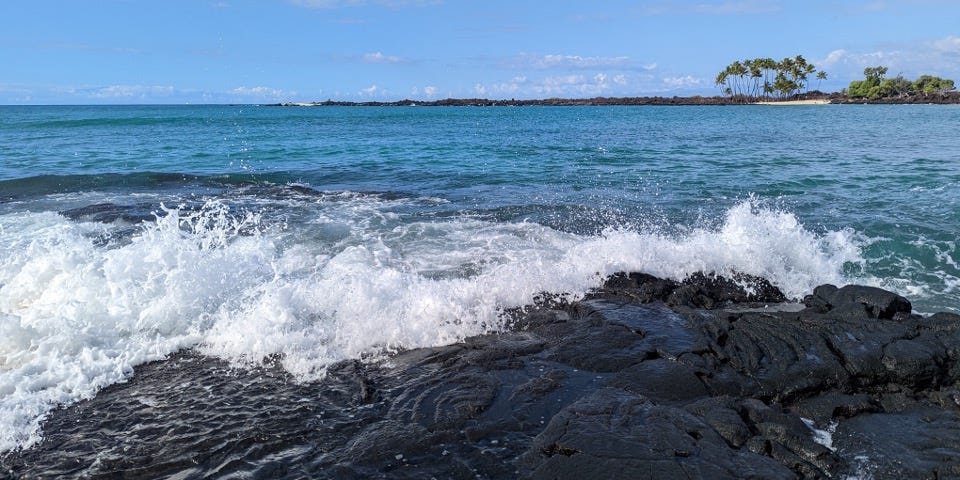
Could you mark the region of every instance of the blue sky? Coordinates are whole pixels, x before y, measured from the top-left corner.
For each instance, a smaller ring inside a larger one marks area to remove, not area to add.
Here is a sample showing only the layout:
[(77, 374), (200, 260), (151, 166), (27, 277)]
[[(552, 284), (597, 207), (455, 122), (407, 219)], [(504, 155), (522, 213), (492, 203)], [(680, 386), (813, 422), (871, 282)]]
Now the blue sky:
[(519, 98), (719, 94), (713, 80), (717, 72), (736, 58), (803, 56), (830, 75), (820, 88), (834, 92), (861, 76), (865, 66), (882, 65), (909, 78), (928, 73), (960, 81), (960, 2), (953, 0), (820, 1), (732, 0), (569, 1), (435, 0), (5, 0), (0, 3), (0, 104), (203, 103), (258, 103), (284, 101), (437, 99), (450, 97)]

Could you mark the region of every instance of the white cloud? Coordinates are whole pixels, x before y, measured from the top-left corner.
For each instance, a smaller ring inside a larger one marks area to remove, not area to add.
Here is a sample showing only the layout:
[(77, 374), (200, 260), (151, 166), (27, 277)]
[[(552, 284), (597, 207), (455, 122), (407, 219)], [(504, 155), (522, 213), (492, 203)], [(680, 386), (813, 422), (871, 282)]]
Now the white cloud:
[(847, 55), (847, 51), (843, 49), (839, 49), (833, 51), (829, 53), (827, 57), (818, 64), (825, 67), (834, 65), (842, 61), (845, 56)]
[(960, 55), (960, 37), (951, 35), (951, 36), (931, 42), (933, 48), (939, 53), (952, 56)]
[(540, 84), (550, 86), (562, 86), (582, 84), (585, 80), (582, 75), (564, 75), (562, 76), (556, 76), (543, 78)]
[(379, 52), (368, 53), (362, 56), (362, 60), (366, 63), (399, 63), (404, 61), (400, 57), (384, 55), (383, 53), (378, 51)]
[(874, 65), (877, 63), (898, 55), (898, 52), (887, 52), (879, 51), (867, 53), (854, 54), (842, 49), (832, 51), (824, 60), (814, 64), (824, 68), (846, 65), (851, 65), (860, 67)]
[(577, 74), (550, 76), (533, 79), (523, 76), (514, 77), (508, 82), (496, 83), (488, 88), (482, 87), (485, 93), (490, 93), (497, 96), (510, 95), (529, 96), (542, 98), (549, 97), (578, 97), (599, 95), (611, 88), (608, 75), (604, 73), (598, 73), (590, 77)]
[(844, 49), (838, 49), (831, 52), (822, 60), (814, 63), (829, 73), (831, 78), (844, 82), (862, 78), (863, 68), (875, 66), (888, 66), (888, 76), (903, 74), (907, 79), (927, 74), (951, 78), (960, 77), (960, 37), (953, 35), (923, 42), (896, 44), (886, 49), (864, 52), (854, 52)]
[(34, 91), (31, 89), (19, 86), (0, 84), (0, 102), (19, 103), (29, 103), (33, 101), (34, 97)]
[[(620, 56), (610, 57), (550, 54), (541, 56), (528, 54), (521, 54), (508, 60), (507, 64), (509, 68), (526, 68), (542, 70), (547, 69), (557, 69), (561, 68), (574, 69), (618, 68), (629, 68), (630, 58), (626, 56)], [(639, 67), (646, 68), (646, 66)]]
[(372, 96), (382, 91), (375, 84), (363, 89), (360, 92), (361, 95)]
[(523, 76), (517, 76), (512, 78), (509, 82), (496, 83), (491, 86), (489, 91), (496, 95), (500, 95), (509, 94), (514, 95), (520, 93), (522, 88), (527, 84), (527, 77)]
[(295, 92), (288, 92), (278, 89), (261, 86), (249, 87), (242, 86), (232, 89), (231, 94), (247, 97), (276, 98), (274, 99), (287, 98), (296, 94)]
[(558, 66), (563, 67), (586, 68), (592, 68), (608, 66), (617, 66), (622, 65), (629, 61), (629, 57), (625, 56), (609, 57), (584, 57), (576, 55), (546, 55), (542, 60), (543, 66), (547, 68)]
[(434, 95), (438, 92), (438, 88), (434, 86), (425, 86), (423, 89), (424, 94), (428, 97), (432, 97)]
[(837, 49), (829, 53), (825, 59), (813, 62), (819, 69), (828, 73), (830, 82), (837, 89), (846, 86), (846, 82), (863, 77), (863, 71), (866, 67), (870, 67), (883, 65), (888, 67), (893, 76), (903, 72), (903, 65), (897, 60), (901, 53), (894, 51), (878, 51), (863, 53), (857, 53), (842, 49)]
[(669, 89), (676, 89), (696, 87), (700, 86), (702, 82), (702, 79), (694, 77), (690, 75), (684, 76), (671, 76), (665, 77), (661, 80)]
[(113, 85), (111, 86), (95, 88), (88, 91), (89, 97), (99, 99), (124, 99), (156, 97), (163, 97), (172, 95), (175, 91), (174, 87), (170, 86), (154, 86), (132, 85)]
[(10, 93), (27, 94), (31, 93), (31, 90), (24, 87), (19, 86), (7, 85), (0, 84), (0, 93)]
[(486, 98), (587, 98), (601, 96), (625, 97), (651, 95), (662, 95), (672, 91), (681, 94), (703, 94), (702, 90), (713, 86), (706, 78), (691, 74), (655, 75), (647, 72), (625, 73), (599, 71), (588, 74), (575, 72), (559, 75), (517, 75), (507, 81), (477, 83), (473, 88), (473, 93)]

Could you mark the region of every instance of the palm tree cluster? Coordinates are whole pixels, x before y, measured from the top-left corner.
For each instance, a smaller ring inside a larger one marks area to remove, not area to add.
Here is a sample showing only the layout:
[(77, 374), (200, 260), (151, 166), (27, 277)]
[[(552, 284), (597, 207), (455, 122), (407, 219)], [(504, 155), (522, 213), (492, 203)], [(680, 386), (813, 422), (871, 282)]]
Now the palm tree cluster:
[(724, 95), (743, 100), (760, 98), (769, 99), (774, 97), (782, 99), (797, 95), (806, 87), (810, 75), (816, 73), (816, 78), (821, 81), (827, 78), (826, 72), (819, 71), (800, 54), (792, 58), (788, 57), (778, 62), (770, 58), (759, 58), (734, 61), (716, 76), (716, 83), (722, 90)]

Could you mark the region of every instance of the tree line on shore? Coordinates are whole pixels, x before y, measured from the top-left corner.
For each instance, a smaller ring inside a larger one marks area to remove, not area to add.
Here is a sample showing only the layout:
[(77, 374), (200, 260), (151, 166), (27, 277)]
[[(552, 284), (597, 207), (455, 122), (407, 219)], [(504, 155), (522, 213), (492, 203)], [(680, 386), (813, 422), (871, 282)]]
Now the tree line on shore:
[(953, 79), (945, 79), (930, 75), (922, 75), (914, 81), (905, 78), (900, 74), (892, 78), (885, 78), (889, 68), (882, 66), (876, 67), (869, 67), (864, 70), (864, 80), (856, 80), (851, 82), (848, 88), (841, 92), (851, 98), (879, 99), (884, 98), (901, 98), (913, 95), (943, 95), (956, 89)]
[(718, 73), (714, 83), (721, 88), (724, 95), (734, 99), (750, 100), (757, 99), (784, 99), (797, 95), (806, 88), (812, 74), (819, 82), (827, 78), (826, 71), (819, 71), (800, 54), (777, 61), (771, 58), (760, 58), (740, 60), (735, 61)]
[[(783, 100), (797, 97), (803, 92), (808, 92), (810, 79), (815, 79), (819, 82), (828, 78), (824, 70), (819, 70), (801, 55), (797, 55), (776, 61), (771, 58), (759, 58), (734, 61), (717, 74), (715, 82), (725, 96), (733, 102), (749, 102), (759, 100)], [(922, 75), (915, 80), (905, 79), (902, 74), (892, 78), (885, 78), (889, 68), (883, 66), (869, 67), (864, 70), (864, 79), (852, 81), (849, 87), (838, 93), (849, 99), (866, 99), (871, 100), (902, 99), (914, 96), (927, 97), (933, 95), (943, 96), (956, 89), (954, 81), (930, 75)]]

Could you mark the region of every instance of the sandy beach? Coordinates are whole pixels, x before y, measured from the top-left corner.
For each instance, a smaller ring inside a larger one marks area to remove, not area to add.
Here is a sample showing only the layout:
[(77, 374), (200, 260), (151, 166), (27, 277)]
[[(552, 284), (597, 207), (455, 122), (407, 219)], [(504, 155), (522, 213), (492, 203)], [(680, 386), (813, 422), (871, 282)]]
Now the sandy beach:
[(754, 105), (772, 105), (781, 106), (804, 105), (822, 105), (831, 103), (826, 99), (812, 99), (810, 100), (801, 100), (779, 101), (769, 101), (755, 102)]

